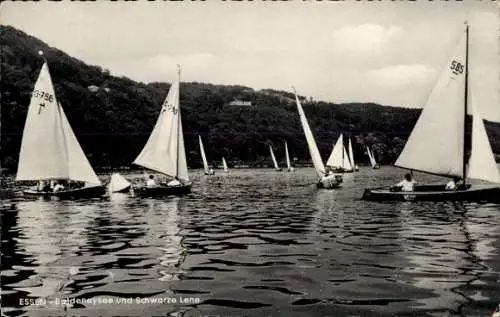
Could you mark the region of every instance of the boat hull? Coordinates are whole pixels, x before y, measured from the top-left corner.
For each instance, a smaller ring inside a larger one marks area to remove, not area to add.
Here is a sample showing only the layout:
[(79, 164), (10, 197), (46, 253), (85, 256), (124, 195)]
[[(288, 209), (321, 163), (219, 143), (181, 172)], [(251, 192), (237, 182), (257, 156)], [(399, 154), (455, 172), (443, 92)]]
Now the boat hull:
[(341, 168), (332, 168), (330, 171), (334, 173), (352, 173), (355, 171), (353, 170), (349, 170)]
[(380, 167), (377, 163), (377, 165), (372, 166), (372, 169), (380, 169)]
[(86, 187), (55, 192), (46, 192), (34, 190), (27, 190), (23, 191), (24, 196), (41, 197), (39, 196), (46, 197), (56, 197), (62, 199), (68, 199), (91, 198), (96, 198), (105, 195), (106, 191), (105, 186), (94, 186), (90, 187)]
[(191, 193), (191, 183), (186, 185), (176, 186), (168, 186), (162, 185), (154, 187), (141, 187), (133, 188), (133, 195), (140, 197), (153, 197), (176, 196), (182, 196)]
[(211, 172), (204, 172), (204, 175), (213, 175), (216, 173), (213, 171)]
[(280, 168), (275, 168), (275, 171), (282, 171), (282, 169)]
[(421, 186), (416, 186), (414, 191), (410, 192), (400, 191), (392, 191), (389, 187), (381, 188), (365, 189), (365, 190), (361, 199), (373, 201), (477, 201), (500, 202), (500, 187), (496, 186), (472, 186), (468, 185), (467, 189), (451, 190), (445, 190), (445, 185), (423, 185)]

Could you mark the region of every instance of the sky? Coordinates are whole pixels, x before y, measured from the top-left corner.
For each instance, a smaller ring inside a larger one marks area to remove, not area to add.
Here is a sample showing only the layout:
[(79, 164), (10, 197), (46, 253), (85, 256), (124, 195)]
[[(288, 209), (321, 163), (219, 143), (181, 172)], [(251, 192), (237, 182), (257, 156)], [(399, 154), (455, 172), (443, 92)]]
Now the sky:
[(295, 0), (274, 2), (266, 1), (227, 1), (219, 0), (183, 1), (96, 2), (3, 2), (0, 6), (0, 23), (13, 26), (87, 63), (109, 69), (113, 75), (124, 76), (146, 83), (156, 81), (170, 82), (176, 75), (176, 64), (182, 66), (182, 80), (221, 84), (245, 85), (257, 89), (268, 88), (291, 91), (290, 85), (295, 86), (299, 94), (330, 102), (374, 102), (390, 106), (419, 107), (424, 105), (440, 74), (447, 65), (466, 19), (470, 26), (470, 82), (479, 109), (488, 120), (500, 121), (500, 4), (488, 0), (448, 1), (329, 1)]

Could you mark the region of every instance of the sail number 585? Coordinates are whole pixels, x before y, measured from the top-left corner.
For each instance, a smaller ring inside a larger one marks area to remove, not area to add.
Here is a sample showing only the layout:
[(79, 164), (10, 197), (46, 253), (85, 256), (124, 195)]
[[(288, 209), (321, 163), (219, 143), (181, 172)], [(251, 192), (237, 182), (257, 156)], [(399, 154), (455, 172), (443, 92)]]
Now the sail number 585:
[(35, 98), (39, 98), (49, 102), (53, 102), (54, 99), (53, 95), (39, 90), (34, 90), (33, 93), (33, 95)]
[(464, 70), (464, 65), (454, 60), (451, 62), (450, 69), (456, 74), (462, 74)]

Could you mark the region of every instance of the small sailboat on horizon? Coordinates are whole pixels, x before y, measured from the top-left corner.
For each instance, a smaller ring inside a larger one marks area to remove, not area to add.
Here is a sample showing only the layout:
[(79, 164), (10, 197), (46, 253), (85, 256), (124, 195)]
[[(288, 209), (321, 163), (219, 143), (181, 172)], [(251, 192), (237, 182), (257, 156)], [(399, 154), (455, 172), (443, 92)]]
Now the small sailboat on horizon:
[(355, 164), (354, 155), (351, 139), (352, 138), (348, 138), (348, 140), (349, 155), (351, 166), (354, 172), (355, 171), (359, 171), (359, 167)]
[(228, 173), (229, 172), (228, 167), (226, 161), (224, 157), (222, 157), (223, 172), (226, 173)]
[[(384, 200), (468, 201), (487, 201), (496, 202), (500, 201), (500, 175), (486, 131), (483, 120), (478, 110), (468, 83), (469, 26), (467, 24), (453, 55), (438, 81), (419, 117), (405, 146), (394, 165), (400, 167), (424, 173), (446, 177), (460, 179), (463, 183), (450, 190), (443, 184), (416, 185), (412, 191), (402, 191), (398, 188), (388, 187), (365, 189), (362, 199), (379, 201)], [(470, 104), (473, 118), (472, 127), (472, 139), (469, 158), (467, 161), (466, 137), (468, 109)], [(475, 179), (493, 183), (492, 185), (468, 184), (466, 179)]]
[[(61, 198), (88, 198), (99, 197), (105, 195), (105, 189), (86, 157), (72, 129), (60, 103), (57, 101), (47, 61), (45, 59), (34, 87), (27, 113), (20, 150), (16, 181), (38, 181), (37, 188), (23, 191), (24, 195), (31, 196), (53, 196)], [(44, 55), (41, 50), (38, 55)]]
[(343, 180), (341, 175), (330, 172), (326, 172), (321, 156), (306, 117), (299, 99), (294, 87), (291, 87), (294, 91), (296, 102), (297, 107), (302, 127), (305, 135), (313, 165), (319, 178), (316, 184), (317, 188), (330, 189), (335, 189), (340, 187)]
[(343, 134), (340, 135), (336, 142), (328, 159), (326, 164), (333, 172), (338, 173), (349, 173), (353, 172), (353, 168), (351, 164), (351, 161), (348, 155), (345, 147), (343, 143)]
[(180, 68), (179, 66), (177, 79), (172, 84), (165, 100), (162, 105), (158, 119), (145, 146), (133, 163), (173, 179), (167, 183), (165, 182), (156, 183), (152, 174), (146, 186), (132, 186), (133, 193), (138, 196), (145, 197), (150, 197), (172, 195), (178, 196), (190, 193), (192, 184), (189, 180), (185, 151), (179, 97), (180, 75)]
[(110, 182), (108, 186), (108, 191), (111, 193), (126, 193), (130, 191), (131, 187), (131, 183), (124, 177), (119, 173), (115, 172), (111, 176)]
[(367, 149), (367, 153), (369, 157), (370, 163), (372, 167), (372, 169), (379, 169), (380, 167), (378, 163), (376, 161), (374, 154), (371, 150), (370, 147), (367, 146), (366, 149)]
[(215, 173), (215, 171), (211, 168), (209, 168), (207, 160), (204, 149), (203, 143), (200, 135), (199, 137), (199, 141), (200, 151), (202, 159), (204, 170), (204, 175), (214, 175)]
[(271, 145), (269, 145), (270, 152), (274, 167), (275, 171), (282, 171), (282, 170), (279, 166), (276, 159)]
[(289, 154), (287, 143), (285, 140), (285, 150), (286, 158), (287, 168), (288, 172), (293, 172), (295, 169), (291, 165)]

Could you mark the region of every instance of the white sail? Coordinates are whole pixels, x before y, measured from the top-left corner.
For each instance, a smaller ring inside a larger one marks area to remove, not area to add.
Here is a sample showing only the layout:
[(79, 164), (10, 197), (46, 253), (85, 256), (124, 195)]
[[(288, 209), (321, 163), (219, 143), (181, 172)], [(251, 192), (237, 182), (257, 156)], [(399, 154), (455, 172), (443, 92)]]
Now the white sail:
[(286, 159), (287, 167), (290, 171), (291, 167), (291, 163), (290, 161), (289, 154), (287, 144), (287, 142), (285, 142), (285, 149)]
[(174, 81), (164, 102), (159, 116), (154, 128), (144, 148), (133, 163), (172, 177), (176, 176), (181, 180), (188, 181), (189, 179), (184, 145), (181, 112), (179, 101), (179, 93), (180, 71), (178, 78)]
[(355, 168), (355, 162), (354, 158), (353, 149), (352, 145), (351, 138), (349, 138), (348, 145), (349, 149), (349, 153), (350, 163), (352, 168)]
[(463, 177), (464, 131), (464, 105), (465, 77), (466, 33), (464, 32), (451, 59), (442, 73), (423, 110), (402, 152), (395, 163), (396, 166), (439, 175)]
[(201, 136), (199, 136), (199, 141), (200, 151), (202, 159), (205, 172), (208, 172), (209, 170), (208, 164), (205, 153), (202, 141)]
[(112, 173), (111, 178), (109, 185), (109, 191), (112, 192), (117, 192), (126, 188), (130, 186), (131, 184), (129, 181), (124, 178), (121, 174), (117, 173)]
[(343, 168), (344, 166), (344, 157), (343, 153), (345, 150), (344, 151), (343, 140), (343, 135), (341, 134), (337, 140), (337, 141), (334, 146), (326, 164), (328, 166), (336, 168)]
[(92, 185), (101, 185), (101, 182), (94, 171), (89, 162), (75, 136), (66, 117), (62, 107), (58, 103), (62, 123), (62, 127), (65, 137), (68, 163), (69, 179), (78, 181), (82, 181)]
[(228, 172), (228, 167), (224, 157), (222, 159), (223, 168), (224, 172)]
[(346, 148), (343, 145), (342, 148), (343, 152), (342, 161), (342, 167), (345, 171), (349, 171), (353, 170), (353, 166), (352, 166), (348, 155), (347, 152)]
[(374, 157), (374, 155), (371, 151), (369, 147), (367, 147), (367, 151), (372, 167), (375, 167), (376, 165), (376, 161)]
[(48, 66), (45, 62), (41, 70), (33, 91), (24, 128), (17, 173), (16, 180), (67, 179), (86, 182), (95, 185), (100, 185), (101, 183), (90, 164), (75, 136), (60, 104), (57, 102)]
[(33, 91), (27, 113), (20, 150), (16, 180), (66, 179), (69, 177), (64, 132), (62, 125), (59, 109), (47, 63), (45, 62), (42, 67)]
[(275, 169), (279, 169), (279, 167), (274, 154), (272, 148), (270, 144), (269, 146), (270, 152), (274, 166)]
[(299, 114), (300, 119), (304, 132), (307, 142), (312, 161), (315, 169), (319, 177), (323, 177), (326, 173), (320, 153), (318, 149), (306, 117), (299, 100), (297, 94), (295, 94), (296, 102)]
[(471, 155), (468, 163), (468, 178), (483, 180), (495, 183), (500, 183), (500, 177), (493, 152), (486, 132), (482, 117), (476, 106), (471, 95), (471, 108), (473, 116), (472, 133), (472, 142)]

